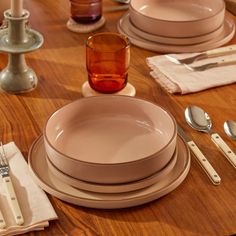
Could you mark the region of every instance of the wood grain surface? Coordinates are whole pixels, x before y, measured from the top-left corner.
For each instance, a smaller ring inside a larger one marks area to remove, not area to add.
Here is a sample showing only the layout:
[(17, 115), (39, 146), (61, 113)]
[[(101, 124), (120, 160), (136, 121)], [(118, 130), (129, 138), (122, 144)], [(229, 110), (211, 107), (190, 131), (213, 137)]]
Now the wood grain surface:
[[(145, 58), (156, 55), (156, 53), (131, 46), (131, 65), (129, 71), (129, 81), (136, 87), (137, 96), (160, 104), (172, 113), (180, 124), (198, 145), (218, 172), (222, 179), (221, 185), (216, 187), (209, 180), (193, 158), (190, 171), (184, 182), (175, 190), (166, 196), (153, 202), (140, 206), (127, 209), (113, 210), (96, 210), (68, 204), (52, 196), (48, 195), (59, 217), (57, 221), (51, 222), (49, 227), (41, 232), (28, 233), (27, 235), (47, 235), (94, 236), (98, 235), (113, 236), (129, 236), (142, 235), (146, 236), (177, 235), (195, 236), (214, 235), (231, 235), (236, 234), (236, 171), (228, 162), (211, 141), (208, 135), (191, 130), (184, 121), (183, 112), (186, 106), (193, 104), (203, 107), (213, 119), (214, 130), (218, 132), (231, 148), (236, 151), (236, 142), (231, 141), (223, 132), (223, 122), (228, 119), (236, 119), (236, 84), (217, 88), (189, 95), (171, 95), (164, 91), (149, 75), (150, 71), (145, 62)], [(26, 55), (27, 62), (36, 72), (39, 78), (37, 89), (29, 93), (20, 95), (11, 95), (4, 93), (0, 93), (0, 138), (4, 143), (14, 141), (26, 158), (33, 141), (42, 133), (46, 120), (55, 110), (70, 102), (82, 97), (81, 86), (87, 79), (87, 75), (85, 63), (85, 41), (90, 34), (77, 34), (69, 31), (65, 26), (70, 14), (69, 0), (24, 0), (24, 7), (30, 11), (30, 26), (44, 35), (45, 42), (41, 49)], [(117, 31), (117, 22), (124, 12), (105, 13), (106, 25), (98, 31)], [(7, 55), (0, 54), (0, 69), (4, 68), (7, 63)], [(10, 0), (0, 0), (0, 13), (9, 6)], [(104, 0), (104, 6), (117, 5), (109, 0)], [(236, 37), (230, 43), (236, 43)]]

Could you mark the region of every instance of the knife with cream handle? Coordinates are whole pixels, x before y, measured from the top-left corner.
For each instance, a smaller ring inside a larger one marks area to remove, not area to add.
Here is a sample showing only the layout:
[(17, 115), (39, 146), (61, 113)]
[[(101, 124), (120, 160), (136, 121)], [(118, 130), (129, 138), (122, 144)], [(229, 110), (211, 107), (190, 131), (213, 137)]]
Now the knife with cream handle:
[(208, 69), (216, 67), (232, 65), (236, 64), (236, 57), (232, 58), (229, 58), (221, 59), (215, 62), (205, 64), (198, 66), (191, 66), (187, 64), (184, 64), (186, 68), (187, 68), (192, 71), (204, 71)]
[(0, 229), (2, 229), (6, 227), (6, 222), (5, 221), (2, 213), (0, 209)]
[(208, 161), (204, 155), (194, 142), (195, 141), (191, 140), (180, 126), (178, 126), (178, 131), (179, 135), (183, 138), (188, 145), (190, 149), (193, 153), (196, 158), (196, 159), (200, 165), (207, 175), (214, 185), (219, 185), (221, 181), (221, 178), (212, 166)]
[(196, 61), (209, 58), (225, 55), (230, 54), (236, 53), (236, 44), (228, 46), (227, 46), (214, 49), (203, 52), (191, 57), (180, 59), (178, 59), (168, 54), (169, 55), (164, 55), (172, 62), (178, 64), (190, 64)]

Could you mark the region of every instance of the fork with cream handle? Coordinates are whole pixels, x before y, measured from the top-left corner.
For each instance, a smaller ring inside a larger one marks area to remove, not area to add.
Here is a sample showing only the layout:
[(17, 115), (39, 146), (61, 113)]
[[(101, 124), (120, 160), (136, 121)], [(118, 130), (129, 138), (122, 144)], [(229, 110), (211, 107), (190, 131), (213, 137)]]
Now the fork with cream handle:
[(21, 225), (25, 222), (24, 221), (21, 211), (16, 195), (11, 178), (9, 174), (9, 170), (10, 171), (8, 162), (6, 156), (3, 146), (2, 142), (0, 142), (1, 151), (0, 152), (0, 173), (2, 177), (3, 183), (3, 185), (6, 191), (7, 195), (7, 199), (13, 213), (15, 221), (17, 225)]
[(165, 55), (170, 61), (176, 64), (191, 64), (196, 61), (209, 58), (225, 55), (230, 54), (236, 53), (236, 45), (231, 45), (229, 46), (222, 47), (215, 49), (209, 50), (201, 53), (194, 56), (193, 56), (186, 58), (182, 59), (178, 59), (170, 55)]

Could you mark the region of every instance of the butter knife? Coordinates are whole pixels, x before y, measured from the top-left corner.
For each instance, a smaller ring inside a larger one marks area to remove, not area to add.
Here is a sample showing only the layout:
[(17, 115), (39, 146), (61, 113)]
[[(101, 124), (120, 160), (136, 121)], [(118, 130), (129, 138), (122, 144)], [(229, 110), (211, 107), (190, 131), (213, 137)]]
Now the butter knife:
[(205, 172), (214, 185), (219, 185), (221, 181), (221, 178), (212, 166), (208, 161), (204, 155), (194, 142), (194, 141), (189, 138), (183, 129), (179, 126), (178, 127), (178, 133), (185, 141), (188, 145), (190, 149), (193, 153), (197, 161)]

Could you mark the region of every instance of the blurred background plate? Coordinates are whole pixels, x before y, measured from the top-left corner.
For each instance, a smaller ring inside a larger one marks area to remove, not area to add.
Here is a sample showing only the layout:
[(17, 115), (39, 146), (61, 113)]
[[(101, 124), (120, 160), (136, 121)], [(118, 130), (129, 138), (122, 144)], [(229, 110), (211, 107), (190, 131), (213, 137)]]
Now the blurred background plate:
[(127, 13), (123, 18), (124, 22), (130, 21), (129, 22), (129, 26), (131, 31), (132, 31), (137, 35), (146, 40), (164, 44), (177, 45), (191, 45), (200, 43), (208, 41), (213, 39), (214, 38), (219, 36), (223, 30), (224, 28), (224, 24), (223, 24), (218, 28), (214, 31), (204, 35), (193, 37), (181, 37), (183, 38), (177, 37), (179, 38), (173, 37), (167, 37), (151, 34), (144, 31), (143, 31), (135, 26), (130, 20), (129, 15), (129, 13)]
[(206, 34), (215, 30), (221, 26), (224, 20), (225, 6), (224, 0), (180, 0), (176, 1), (170, 0), (136, 0), (130, 2), (130, 7), (129, 9), (131, 22), (138, 28), (149, 33), (163, 36), (172, 37), (190, 37), (202, 35)]
[(234, 20), (230, 17), (229, 13), (225, 15), (224, 26), (222, 32), (216, 37), (211, 40), (202, 43), (191, 45), (177, 45), (163, 44), (155, 42), (150, 41), (142, 38), (133, 32), (130, 27), (130, 22), (126, 15), (123, 15), (120, 19), (118, 23), (118, 30), (120, 33), (125, 35), (130, 39), (131, 43), (139, 47), (149, 50), (166, 53), (171, 53), (200, 52), (219, 47), (227, 43), (233, 38), (235, 31), (235, 27)]

